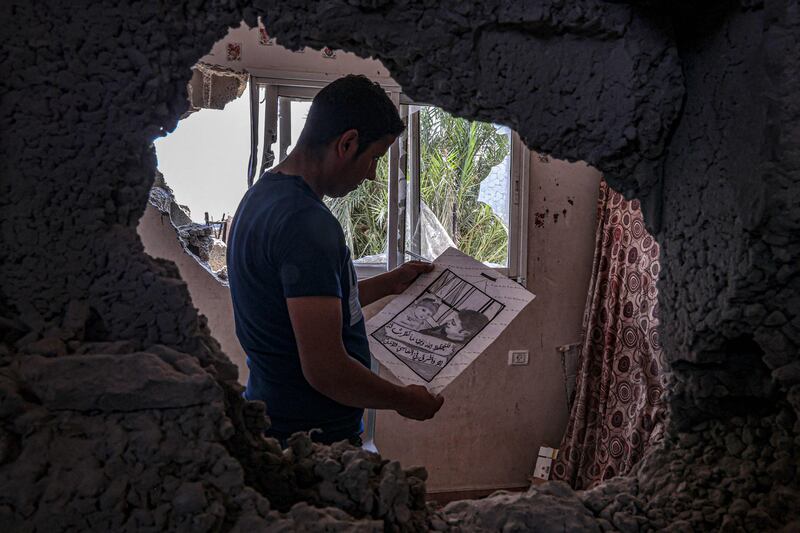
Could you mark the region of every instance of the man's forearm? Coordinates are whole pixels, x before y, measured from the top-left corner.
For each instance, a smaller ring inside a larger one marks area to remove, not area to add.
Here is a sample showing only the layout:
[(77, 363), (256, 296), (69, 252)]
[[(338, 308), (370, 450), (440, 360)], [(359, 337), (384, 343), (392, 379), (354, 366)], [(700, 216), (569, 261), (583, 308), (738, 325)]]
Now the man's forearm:
[(337, 365), (324, 373), (310, 373), (306, 377), (313, 388), (322, 394), (344, 405), (360, 408), (387, 409), (401, 410), (405, 405), (407, 393), (403, 387), (391, 383), (373, 373), (368, 369), (348, 356), (344, 354), (343, 364)]
[(397, 386), (377, 376), (349, 355), (342, 341), (341, 334), (342, 325), (341, 300), (333, 297), (300, 297), (287, 299), (287, 306), (295, 335), (303, 375), (310, 385), (320, 393), (342, 404), (362, 408), (391, 409), (408, 418), (423, 420), (432, 418), (441, 406), (444, 398), (431, 395), (426, 388), (420, 385)]
[(389, 278), (390, 273), (388, 272), (363, 280), (359, 282), (359, 300), (362, 307), (366, 306), (392, 293), (391, 292)]
[(359, 300), (362, 307), (370, 304), (388, 295), (401, 293), (407, 289), (417, 278), (421, 274), (432, 271), (434, 267), (431, 263), (419, 261), (411, 261), (403, 264), (397, 268), (383, 274), (364, 280), (359, 283)]

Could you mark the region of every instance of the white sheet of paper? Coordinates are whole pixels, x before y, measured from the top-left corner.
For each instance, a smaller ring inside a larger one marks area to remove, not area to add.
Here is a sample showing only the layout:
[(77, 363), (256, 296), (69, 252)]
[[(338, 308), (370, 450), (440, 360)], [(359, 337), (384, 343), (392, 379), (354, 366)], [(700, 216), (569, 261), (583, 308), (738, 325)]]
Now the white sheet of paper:
[(422, 385), (433, 393), (439, 393), (479, 356), (483, 353), (517, 315), (535, 296), (520, 285), (480, 262), (451, 247), (434, 261), (434, 270), (419, 277), (405, 292), (398, 296), (367, 322), (366, 327), (372, 355), (402, 383)]

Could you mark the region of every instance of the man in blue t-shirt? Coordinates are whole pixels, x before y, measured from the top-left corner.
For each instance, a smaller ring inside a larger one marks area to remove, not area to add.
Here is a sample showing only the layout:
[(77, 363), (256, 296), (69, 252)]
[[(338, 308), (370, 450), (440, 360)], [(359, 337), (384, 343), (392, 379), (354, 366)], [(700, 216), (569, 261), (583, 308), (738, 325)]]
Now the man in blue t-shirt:
[(411, 262), (384, 274), (358, 282), (341, 226), (322, 201), (325, 196), (340, 197), (356, 189), (366, 179), (375, 179), (376, 163), (405, 127), (396, 109), (381, 87), (362, 76), (347, 76), (331, 83), (317, 94), (309, 111), (307, 121), (295, 147), (283, 162), (264, 174), (245, 195), (238, 208), (229, 237), (227, 262), (237, 335), (247, 355), (250, 374), (244, 397), (265, 402), (272, 424), (267, 434), (283, 441), (294, 432), (321, 429), (311, 437), (324, 443), (346, 440), (358, 442), (364, 408), (393, 409), (405, 417), (421, 420), (432, 418), (444, 402), (442, 397), (431, 395), (423, 386), (397, 386), (370, 372), (370, 354), (361, 307), (390, 294), (401, 293), (422, 273), (433, 269), (428, 263)]

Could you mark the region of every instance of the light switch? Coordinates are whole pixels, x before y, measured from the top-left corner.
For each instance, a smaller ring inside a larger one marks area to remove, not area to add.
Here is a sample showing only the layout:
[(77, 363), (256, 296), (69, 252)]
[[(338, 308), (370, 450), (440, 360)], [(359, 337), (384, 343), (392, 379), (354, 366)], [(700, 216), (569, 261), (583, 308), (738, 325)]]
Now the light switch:
[(510, 350), (509, 353), (509, 365), (514, 366), (529, 365), (529, 354), (528, 350)]

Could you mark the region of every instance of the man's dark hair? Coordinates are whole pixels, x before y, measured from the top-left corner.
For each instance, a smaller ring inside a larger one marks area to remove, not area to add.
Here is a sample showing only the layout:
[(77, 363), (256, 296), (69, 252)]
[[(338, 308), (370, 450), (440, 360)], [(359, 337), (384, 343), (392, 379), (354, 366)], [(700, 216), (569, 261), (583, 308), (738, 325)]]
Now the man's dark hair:
[(314, 98), (308, 114), (306, 123), (296, 145), (316, 150), (326, 145), (346, 131), (352, 129), (358, 130), (359, 144), (357, 154), (362, 153), (371, 144), (387, 135), (399, 136), (405, 126), (394, 105), (380, 85), (361, 75), (349, 75), (334, 81), (321, 90)]
[(472, 310), (462, 310), (458, 312), (458, 317), (461, 322), (463, 329), (474, 334), (483, 328), (489, 321), (488, 317), (482, 313)]

